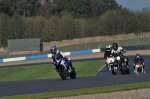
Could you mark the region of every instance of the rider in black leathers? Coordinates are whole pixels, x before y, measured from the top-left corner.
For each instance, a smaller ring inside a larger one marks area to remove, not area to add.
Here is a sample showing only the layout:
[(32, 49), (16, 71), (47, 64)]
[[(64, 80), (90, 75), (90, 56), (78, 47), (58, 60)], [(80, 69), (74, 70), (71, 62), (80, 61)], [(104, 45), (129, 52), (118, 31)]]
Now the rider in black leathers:
[(137, 52), (136, 55), (133, 60), (134, 64), (133, 66), (134, 70), (135, 73), (135, 66), (137, 62), (141, 62), (142, 66), (143, 64), (143, 70), (145, 68), (144, 59), (140, 54), (141, 53)]
[(106, 48), (106, 50), (104, 54), (104, 58), (106, 61), (107, 57), (110, 57), (111, 53), (111, 45), (107, 45)]
[(106, 50), (104, 54), (105, 65), (107, 66), (107, 70), (108, 68), (109, 70), (108, 65), (106, 61), (108, 57), (109, 58), (111, 54), (111, 45), (107, 45), (106, 48)]

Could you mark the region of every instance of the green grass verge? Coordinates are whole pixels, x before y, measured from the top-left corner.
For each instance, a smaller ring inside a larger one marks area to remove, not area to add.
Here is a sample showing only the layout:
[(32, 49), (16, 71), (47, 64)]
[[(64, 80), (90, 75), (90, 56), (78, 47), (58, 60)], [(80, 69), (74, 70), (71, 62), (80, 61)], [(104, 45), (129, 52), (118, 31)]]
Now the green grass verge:
[(42, 93), (32, 94), (24, 95), (12, 96), (0, 97), (0, 99), (45, 99), (57, 97), (62, 97), (75, 96), (79, 95), (92, 94), (101, 93), (105, 93), (119, 91), (131, 90), (145, 88), (150, 88), (150, 82), (144, 82), (140, 83), (126, 84), (121, 85), (109, 86), (100, 87), (90, 88), (89, 88), (74, 90), (63, 91), (49, 92)]
[[(0, 68), (0, 81), (5, 81), (22, 80), (41, 79), (56, 78), (60, 78), (59, 74), (55, 71), (51, 63), (47, 64), (40, 64), (24, 66), (10, 67), (8, 67)], [(73, 62), (73, 65), (76, 69), (77, 77), (89, 76), (93, 76), (104, 64), (104, 61), (96, 60), (91, 60), (89, 61), (83, 61)]]

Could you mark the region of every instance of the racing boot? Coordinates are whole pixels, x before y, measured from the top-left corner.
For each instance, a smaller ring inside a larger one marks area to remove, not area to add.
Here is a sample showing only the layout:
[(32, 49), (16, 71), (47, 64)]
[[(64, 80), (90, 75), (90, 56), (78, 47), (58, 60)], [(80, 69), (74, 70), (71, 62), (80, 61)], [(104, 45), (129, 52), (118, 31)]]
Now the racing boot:
[(57, 73), (58, 71), (58, 70), (54, 64), (54, 69), (55, 69)]
[(143, 73), (145, 73), (145, 64), (143, 62)]

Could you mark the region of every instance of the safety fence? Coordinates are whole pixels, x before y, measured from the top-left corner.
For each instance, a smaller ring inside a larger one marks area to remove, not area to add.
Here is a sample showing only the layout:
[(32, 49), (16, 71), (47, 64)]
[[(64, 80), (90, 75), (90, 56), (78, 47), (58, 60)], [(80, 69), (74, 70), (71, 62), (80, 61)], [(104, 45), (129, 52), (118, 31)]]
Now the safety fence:
[[(54, 45), (58, 46), (56, 47), (63, 52), (68, 52), (84, 50), (97, 49), (101, 49), (101, 51), (105, 51), (105, 49), (107, 45), (111, 45), (115, 42), (117, 42), (119, 45), (120, 46), (124, 47), (127, 50), (135, 50), (150, 49), (150, 32), (146, 33), (142, 33), (138, 35), (133, 34), (135, 33), (126, 34), (122, 34), (114, 36), (99, 36), (93, 37), (81, 38), (70, 40), (56, 41), (48, 42), (44, 42), (40, 43), (41, 49), (39, 50), (33, 50), (33, 46), (30, 46), (28, 50), (26, 49), (24, 49), (20, 51), (8, 51), (8, 49), (7, 48), (2, 51), (0, 48), (0, 59), (17, 57), (32, 56), (47, 54), (51, 53), (49, 49), (50, 49), (50, 46)], [(14, 47), (19, 49), (18, 47), (12, 46)], [(17, 43), (16, 43), (16, 44), (20, 45)], [(30, 44), (33, 45), (33, 43)]]
[[(38, 55), (30, 56), (20, 57), (8, 58), (0, 59), (0, 63), (7, 62), (19, 61), (28, 60), (40, 59), (44, 58), (48, 58), (52, 56), (52, 54), (44, 54), (42, 55)], [(63, 55), (67, 56), (72, 55), (85, 54), (93, 53), (97, 52), (101, 52), (101, 50), (99, 49), (93, 49), (89, 50), (84, 50), (76, 51), (68, 52), (64, 52)]]

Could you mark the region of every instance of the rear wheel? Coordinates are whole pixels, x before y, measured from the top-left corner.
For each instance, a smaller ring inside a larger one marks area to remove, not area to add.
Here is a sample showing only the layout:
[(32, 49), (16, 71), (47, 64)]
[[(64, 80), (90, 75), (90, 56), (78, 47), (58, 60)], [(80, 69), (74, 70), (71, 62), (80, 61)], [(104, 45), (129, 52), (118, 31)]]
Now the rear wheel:
[(137, 68), (137, 72), (138, 74), (142, 73), (142, 68)]
[(75, 79), (76, 77), (76, 72), (75, 71), (71, 71), (70, 76), (71, 79)]

